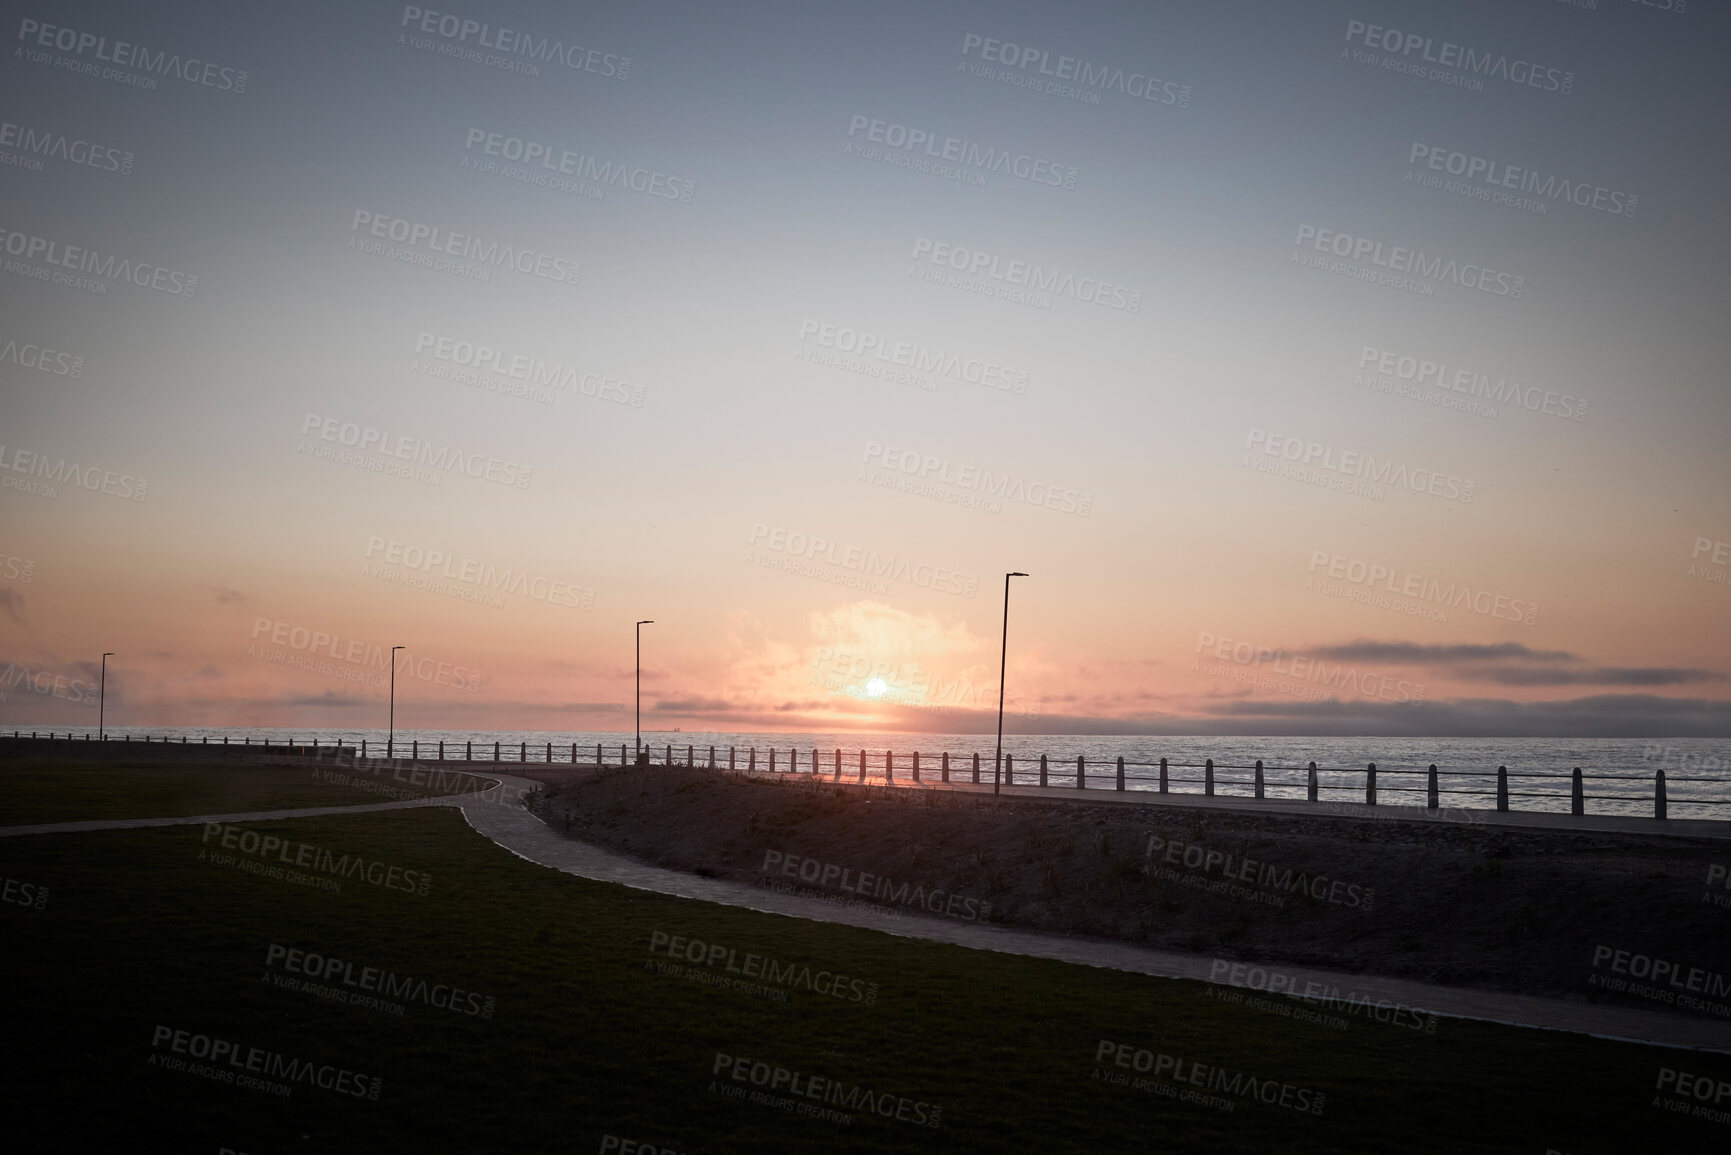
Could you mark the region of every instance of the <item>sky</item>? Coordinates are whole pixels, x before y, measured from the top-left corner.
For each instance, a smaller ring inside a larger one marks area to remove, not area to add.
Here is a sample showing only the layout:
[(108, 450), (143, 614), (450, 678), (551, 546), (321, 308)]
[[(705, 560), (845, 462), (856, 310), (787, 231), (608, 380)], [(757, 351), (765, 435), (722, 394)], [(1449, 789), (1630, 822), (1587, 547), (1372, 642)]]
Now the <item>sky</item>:
[(993, 722), (1009, 571), (1008, 727), (1042, 733), (1731, 735), (1731, 394), (1726, 391), (1731, 85), (1718, 59), (1731, 18), (1705, 4), (1214, 2), (1210, 4), (555, 5), (3, 4), (9, 56), (0, 96), (0, 726), (87, 726), (105, 650), (110, 723), (367, 727), (382, 724), (396, 645), (397, 724), (424, 729), (629, 729), (639, 619), (645, 713), (662, 729), (974, 731)]

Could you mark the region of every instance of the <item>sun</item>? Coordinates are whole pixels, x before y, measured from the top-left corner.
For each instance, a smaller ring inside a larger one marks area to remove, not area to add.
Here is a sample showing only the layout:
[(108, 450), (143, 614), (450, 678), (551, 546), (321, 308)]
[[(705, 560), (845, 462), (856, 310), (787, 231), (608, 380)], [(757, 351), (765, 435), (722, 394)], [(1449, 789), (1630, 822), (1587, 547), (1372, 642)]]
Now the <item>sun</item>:
[(867, 683), (865, 689), (866, 696), (870, 698), (878, 698), (884, 695), (887, 689), (885, 681), (879, 677), (873, 677)]

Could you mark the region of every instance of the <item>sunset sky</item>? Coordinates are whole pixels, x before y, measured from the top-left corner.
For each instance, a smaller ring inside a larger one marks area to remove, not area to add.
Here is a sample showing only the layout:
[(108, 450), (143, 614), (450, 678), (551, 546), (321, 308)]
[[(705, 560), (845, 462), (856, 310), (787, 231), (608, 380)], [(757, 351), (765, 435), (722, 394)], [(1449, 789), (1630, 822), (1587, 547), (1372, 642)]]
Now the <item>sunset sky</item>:
[(662, 727), (726, 730), (973, 730), (995, 711), (1004, 574), (1011, 569), (1009, 725), (1024, 732), (1731, 735), (1731, 330), (1731, 84), (1720, 62), (1731, 19), (1709, 5), (1315, 2), (1188, 5), (639, 5), (580, 12), (566, 5), (208, 4), (196, 18), (110, 3), (6, 4), (11, 49), (0, 85), (0, 724), (85, 726), (99, 654), (110, 658), (108, 719), (132, 725), (382, 726), (388, 647), (402, 644), (397, 724), (423, 728), (630, 729), (634, 621), (644, 626), (645, 711)]

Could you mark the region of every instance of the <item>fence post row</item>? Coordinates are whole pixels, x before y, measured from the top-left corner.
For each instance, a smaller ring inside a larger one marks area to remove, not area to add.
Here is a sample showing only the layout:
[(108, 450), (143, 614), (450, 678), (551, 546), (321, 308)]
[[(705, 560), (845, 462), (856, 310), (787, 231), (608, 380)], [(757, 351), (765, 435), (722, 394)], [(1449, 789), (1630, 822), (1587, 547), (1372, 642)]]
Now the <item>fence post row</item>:
[(1377, 806), (1376, 789), (1376, 763), (1369, 763), (1367, 770), (1366, 804), (1370, 806)]
[(1047, 755), (1043, 753), (1040, 757), (1040, 772), (1039, 785), (1043, 788), (1048, 785), (1048, 768)]
[(945, 751), (941, 756), (941, 778), (942, 782), (947, 784), (949, 781), (949, 755)]
[(859, 759), (858, 781), (863, 784), (866, 780), (867, 767), (866, 762), (866, 753), (864, 749), (861, 749)]
[(1662, 820), (1668, 819), (1667, 810), (1666, 781), (1663, 769), (1659, 769), (1656, 774), (1655, 783), (1655, 818)]
[(1084, 757), (1078, 754), (1077, 763), (1077, 789), (1085, 789), (1085, 781), (1086, 781)]
[(1214, 796), (1215, 791), (1214, 772), (1214, 764), (1211, 758), (1205, 760), (1205, 794), (1210, 797)]
[(1255, 764), (1254, 795), (1256, 799), (1264, 799), (1264, 768), (1262, 759), (1258, 759)]
[[(1116, 790), (1121, 791), (1126, 790), (1125, 779), (1125, 766), (1123, 756), (1118, 756), (1116, 766)], [(1162, 792), (1164, 792), (1164, 761), (1163, 759), (1162, 772)]]
[(972, 760), (972, 778), (973, 784), (980, 784), (980, 755), (974, 752)]
[(1313, 803), (1318, 801), (1319, 785), (1317, 765), (1312, 760), (1308, 765), (1308, 801)]
[(1571, 809), (1572, 815), (1584, 815), (1584, 787), (1581, 767), (1575, 767), (1572, 774)]
[(1508, 799), (1508, 786), (1506, 766), (1499, 766), (1497, 773), (1497, 811), (1502, 812), (1507, 812), (1509, 808)]
[(885, 784), (893, 783), (893, 752), (886, 749), (885, 758)]
[(1013, 785), (1013, 756), (1009, 754), (1005, 754), (1004, 759), (1004, 775), (1003, 784), (1006, 786)]
[(917, 750), (912, 753), (912, 778), (914, 782), (921, 782), (919, 760), (919, 754)]
[(1436, 764), (1430, 764), (1428, 772), (1427, 808), (1433, 811), (1438, 810), (1439, 805), (1438, 773)]

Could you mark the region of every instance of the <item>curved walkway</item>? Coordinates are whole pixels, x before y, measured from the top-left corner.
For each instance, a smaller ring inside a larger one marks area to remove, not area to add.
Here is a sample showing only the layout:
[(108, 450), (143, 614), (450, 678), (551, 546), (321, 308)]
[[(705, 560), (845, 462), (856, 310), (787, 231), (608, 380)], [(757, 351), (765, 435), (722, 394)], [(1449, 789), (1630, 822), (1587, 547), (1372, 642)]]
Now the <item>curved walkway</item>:
[[(601, 848), (562, 836), (521, 806), (521, 798), (542, 783), (496, 772), (485, 774), (499, 785), (479, 793), (386, 803), (173, 818), (71, 822), (0, 828), (0, 837), (351, 814), (454, 805), (474, 830), (525, 861), (592, 880), (762, 912), (874, 930), (896, 936), (1161, 977), (1212, 982), (1213, 959), (1110, 942), (1053, 936), (975, 923), (902, 914), (885, 908), (843, 907), (813, 897), (780, 893), (741, 882), (703, 878), (639, 862)], [(1354, 1000), (1404, 1007), (1412, 1013), (1574, 1033), (1610, 1039), (1731, 1054), (1731, 1024), (1707, 1018), (1530, 996), (1439, 986), (1413, 981), (1270, 963), (1293, 981), (1349, 993)], [(1320, 1002), (1315, 1008), (1325, 1013), (1346, 1014)]]

